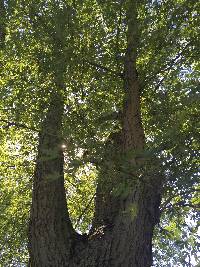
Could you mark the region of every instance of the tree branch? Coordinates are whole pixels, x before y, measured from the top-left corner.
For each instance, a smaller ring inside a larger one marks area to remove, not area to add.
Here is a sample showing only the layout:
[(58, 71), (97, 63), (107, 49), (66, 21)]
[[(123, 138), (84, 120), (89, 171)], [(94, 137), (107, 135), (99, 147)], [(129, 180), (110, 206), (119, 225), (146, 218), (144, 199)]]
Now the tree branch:
[(82, 218), (85, 213), (89, 208), (96, 194), (96, 191), (91, 198), (86, 206), (78, 218), (75, 224), (75, 228), (78, 226)]
[[(167, 206), (173, 198), (180, 196), (182, 196), (197, 192), (200, 192), (200, 189), (192, 189), (186, 192), (184, 192), (177, 194), (175, 194), (169, 197), (165, 202), (161, 204), (161, 212), (162, 212), (167, 209), (171, 208), (177, 204), (179, 204), (179, 206), (183, 206), (190, 205), (184, 202), (185, 201), (180, 201), (176, 203), (172, 204), (168, 207)], [(192, 207), (191, 204), (190, 206)], [(197, 205), (192, 205), (195, 206)]]
[(90, 65), (103, 70), (110, 73), (114, 74), (116, 76), (122, 78), (120, 79), (124, 79), (124, 75), (123, 73), (119, 73), (113, 70), (112, 70), (109, 68), (100, 64), (93, 62), (89, 61), (91, 60), (86, 60), (85, 58), (84, 62), (90, 64)]
[(7, 124), (6, 126), (2, 126), (2, 128), (8, 128), (14, 126), (20, 128), (22, 128), (37, 132), (39, 132), (39, 130), (37, 130), (37, 129), (33, 127), (28, 127), (27, 125), (20, 123), (12, 122), (8, 121), (10, 120), (0, 119), (0, 121)]
[(121, 112), (111, 112), (113, 113), (106, 114), (100, 117), (96, 120), (98, 123), (102, 123), (106, 121), (115, 120), (119, 120), (121, 117)]
[[(181, 49), (183, 50), (179, 51), (177, 55), (169, 61), (166, 64), (164, 68), (157, 71), (154, 76), (149, 77), (149, 80), (147, 77), (145, 84), (144, 82), (144, 87), (148, 84), (152, 82), (158, 74), (163, 74), (167, 71), (168, 72), (173, 68), (174, 64), (178, 62), (179, 59), (180, 61), (180, 58), (189, 45), (189, 43), (188, 43)], [(155, 89), (158, 89), (159, 87), (163, 82), (166, 78), (167, 75), (165, 75), (158, 84)]]
[(173, 210), (173, 208), (178, 207), (188, 207), (198, 211), (200, 208), (200, 204), (195, 204), (197, 205), (190, 203), (186, 203), (183, 201), (179, 201), (179, 202), (169, 205), (171, 206), (166, 207), (163, 209), (162, 210), (162, 211), (167, 210)]

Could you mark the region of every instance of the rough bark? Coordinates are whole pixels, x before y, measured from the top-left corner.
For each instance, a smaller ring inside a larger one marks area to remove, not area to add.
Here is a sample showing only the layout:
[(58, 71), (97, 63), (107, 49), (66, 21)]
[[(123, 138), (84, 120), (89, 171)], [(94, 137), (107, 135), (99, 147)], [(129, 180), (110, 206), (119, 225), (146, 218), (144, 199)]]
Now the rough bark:
[[(137, 1), (127, 1), (127, 22), (128, 26), (127, 33), (127, 48), (125, 57), (124, 72), (124, 88), (125, 94), (122, 121), (123, 148), (125, 153), (130, 150), (134, 150), (137, 152), (143, 151), (145, 143), (144, 132), (141, 120), (140, 93), (139, 83), (136, 66), (137, 52), (139, 37), (137, 21)], [(138, 162), (132, 162), (136, 164)]]
[(64, 187), (63, 172), (63, 157), (61, 147), (61, 135), (62, 113), (63, 107), (61, 94), (54, 94), (39, 138), (38, 156), (34, 178), (33, 195), (30, 225), (30, 252), (31, 266), (37, 267), (50, 266), (56, 267), (69, 266), (79, 267), (83, 266), (92, 267), (150, 267), (152, 263), (152, 238), (154, 226), (159, 221), (159, 209), (162, 178), (157, 174), (151, 173), (141, 155), (145, 146), (144, 132), (141, 120), (140, 93), (136, 67), (136, 63), (138, 39), (136, 1), (130, 0), (126, 1), (128, 26), (127, 37), (127, 49), (124, 66), (124, 90), (125, 94), (122, 115), (122, 130), (111, 137), (105, 152), (105, 159), (102, 163), (100, 176), (98, 182), (96, 197), (95, 214), (92, 228), (88, 236), (80, 236), (73, 230), (67, 210)]
[(30, 252), (31, 266), (63, 266), (69, 256), (69, 249), (71, 241), (71, 236), (73, 231), (67, 211), (65, 196), (63, 170), (63, 155), (61, 145), (61, 128), (63, 107), (61, 94), (57, 93), (58, 94), (52, 94), (52, 97), (48, 112), (43, 124), (39, 139), (38, 154), (34, 178), (32, 203), (30, 225), (30, 233), (29, 237), (30, 243)]
[[(99, 229), (103, 229), (104, 234), (102, 234), (106, 240), (104, 245), (106, 248), (104, 258), (102, 263), (96, 263), (90, 266), (116, 266), (149, 267), (152, 263), (152, 238), (154, 226), (159, 221), (159, 210), (162, 182), (162, 178), (160, 174), (151, 173), (146, 167), (146, 172), (141, 171), (141, 167), (146, 164), (142, 156), (143, 149), (145, 148), (145, 137), (141, 119), (140, 92), (139, 83), (136, 66), (138, 39), (137, 12), (136, 1), (126, 1), (127, 9), (127, 21), (128, 25), (127, 38), (127, 48), (124, 66), (124, 89), (125, 95), (122, 116), (122, 131), (113, 138), (113, 146), (109, 152), (106, 161), (111, 166), (110, 170), (106, 164), (103, 168), (103, 173), (104, 177), (100, 177), (97, 189), (95, 215), (91, 234), (98, 233)], [(111, 171), (113, 175), (108, 175)]]

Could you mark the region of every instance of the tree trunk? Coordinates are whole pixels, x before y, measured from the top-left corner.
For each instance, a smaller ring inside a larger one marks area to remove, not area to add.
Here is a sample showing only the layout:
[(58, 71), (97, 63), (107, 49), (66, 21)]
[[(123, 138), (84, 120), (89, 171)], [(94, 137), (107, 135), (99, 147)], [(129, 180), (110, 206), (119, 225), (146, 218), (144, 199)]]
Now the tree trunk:
[(79, 235), (73, 230), (67, 210), (65, 195), (63, 173), (63, 157), (61, 147), (61, 130), (63, 103), (61, 94), (57, 93), (52, 95), (52, 99), (39, 139), (38, 156), (34, 178), (33, 195), (30, 225), (30, 265), (36, 267), (51, 266), (55, 267), (70, 266), (79, 267), (83, 266), (92, 267), (150, 267), (152, 263), (152, 238), (154, 226), (159, 221), (159, 210), (162, 180), (159, 174), (152, 173), (142, 157), (142, 153), (145, 146), (144, 132), (141, 120), (140, 93), (136, 67), (137, 48), (138, 44), (137, 13), (136, 0), (126, 1), (128, 26), (127, 35), (127, 49), (124, 67), (124, 93), (125, 91), (121, 132), (112, 135), (105, 151), (105, 159), (102, 165), (97, 187), (94, 219), (92, 228), (88, 236), (84, 235)]
[(69, 252), (71, 244), (71, 237), (73, 234), (73, 229), (67, 211), (64, 186), (63, 165), (63, 156), (61, 144), (61, 128), (63, 108), (62, 97), (60, 93), (52, 94), (52, 98), (46, 118), (45, 118), (39, 139), (38, 154), (34, 178), (32, 203), (30, 225), (30, 233), (29, 237), (30, 243), (30, 252), (31, 266), (64, 266), (64, 262), (66, 262), (69, 256)]

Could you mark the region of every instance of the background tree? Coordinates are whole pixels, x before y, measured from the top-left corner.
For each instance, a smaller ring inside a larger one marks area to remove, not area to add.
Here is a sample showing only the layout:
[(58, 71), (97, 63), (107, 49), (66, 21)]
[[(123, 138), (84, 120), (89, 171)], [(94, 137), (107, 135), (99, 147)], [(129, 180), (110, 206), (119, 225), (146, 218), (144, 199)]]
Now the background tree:
[[(34, 185), (30, 232), (31, 256), (32, 266), (65, 266), (69, 265), (106, 266), (151, 266), (151, 243), (152, 231), (159, 218), (158, 203), (162, 192), (161, 216), (160, 224), (155, 233), (155, 264), (163, 267), (163, 258), (173, 266), (179, 261), (184, 266), (191, 266), (191, 256), (196, 254), (196, 210), (198, 206), (198, 181), (197, 172), (198, 138), (197, 123), (198, 107), (197, 102), (198, 52), (196, 48), (198, 44), (197, 17), (198, 3), (191, 1), (141, 2), (136, 5), (131, 1), (95, 2), (35, 1), (25, 5), (23, 1), (10, 1), (5, 3), (6, 19), (2, 20), (1, 28), (6, 35), (5, 44), (1, 53), (1, 91), (2, 97), (1, 108), (2, 166), (1, 187), (3, 197), (1, 205), (2, 215), (2, 239), (1, 258), (2, 264), (13, 266), (26, 260), (26, 225), (30, 200), (31, 181), (28, 177), (33, 177)], [(72, 223), (82, 233), (88, 229), (88, 235), (77, 234), (71, 224), (65, 202), (64, 181)], [(33, 159), (36, 154), (37, 132), (39, 132), (39, 146), (35, 172), (33, 176)], [(90, 205), (95, 198), (95, 212), (91, 229), (92, 209)], [(62, 151), (65, 155), (64, 173)], [(178, 254), (173, 250), (177, 247), (181, 249)], [(83, 195), (82, 204), (76, 202)], [(12, 223), (14, 213), (17, 224)], [(146, 144), (143, 137), (143, 127), (146, 138)], [(142, 114), (142, 128), (140, 113)], [(97, 183), (97, 192), (94, 196)]]

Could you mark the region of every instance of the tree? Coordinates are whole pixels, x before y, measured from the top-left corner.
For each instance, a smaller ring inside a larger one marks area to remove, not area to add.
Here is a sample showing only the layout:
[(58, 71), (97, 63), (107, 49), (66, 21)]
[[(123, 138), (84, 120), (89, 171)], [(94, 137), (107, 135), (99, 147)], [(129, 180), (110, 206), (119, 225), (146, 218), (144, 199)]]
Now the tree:
[[(197, 130), (192, 123), (196, 121), (198, 111), (196, 98), (197, 88), (197, 32), (197, 3), (182, 1), (153, 2), (149, 1), (85, 1), (68, 2), (64, 1), (38, 1), (24, 5), (23, 0), (17, 4), (11, 0), (6, 6), (8, 22), (4, 20), (0, 29), (3, 34), (2, 63), (4, 70), (2, 77), (4, 99), (2, 121), (7, 128), (14, 126), (20, 128), (19, 137), (32, 133), (28, 143), (38, 141), (35, 132), (39, 132), (37, 155), (33, 180), (33, 187), (29, 229), (29, 240), (30, 266), (152, 266), (152, 240), (154, 228), (161, 220), (174, 222), (172, 215), (179, 213), (180, 225), (185, 225), (184, 215), (189, 214), (196, 219), (198, 183), (197, 172)], [(87, 164), (96, 170), (95, 182), (96, 186), (94, 201), (94, 214), (88, 234), (80, 234), (74, 229), (66, 199), (64, 168), (66, 168), (68, 178), (73, 176), (82, 166)], [(27, 155), (27, 161), (33, 160), (34, 148)], [(169, 234), (169, 228), (160, 230)], [(173, 231), (179, 228), (175, 224)], [(15, 107), (14, 113), (10, 107)]]

